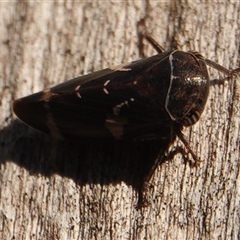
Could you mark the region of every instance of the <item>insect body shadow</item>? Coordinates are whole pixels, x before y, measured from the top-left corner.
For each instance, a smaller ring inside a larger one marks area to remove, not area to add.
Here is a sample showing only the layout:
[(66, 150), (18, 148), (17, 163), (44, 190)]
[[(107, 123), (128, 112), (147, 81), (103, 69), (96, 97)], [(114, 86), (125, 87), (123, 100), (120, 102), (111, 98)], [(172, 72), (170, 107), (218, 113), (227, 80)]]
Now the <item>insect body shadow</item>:
[[(4, 154), (3, 148), (0, 154), (1, 163), (9, 159), (29, 171), (31, 175), (40, 174), (44, 176), (49, 177), (55, 174), (71, 179), (80, 186), (87, 184), (98, 184), (102, 185), (113, 184), (124, 182), (138, 191), (141, 187), (145, 178), (148, 176), (157, 159), (161, 161), (167, 148), (174, 141), (175, 136), (167, 137), (167, 132), (165, 138), (156, 140), (140, 141), (136, 141), (130, 140), (126, 141), (116, 141), (105, 143), (86, 143), (66, 141), (58, 141), (34, 131), (30, 130), (30, 134), (17, 136), (15, 141), (9, 141), (8, 147), (9, 151)], [(5, 135), (9, 135), (9, 131), (16, 132), (16, 129), (26, 128), (15, 120), (8, 128), (1, 132), (1, 138), (6, 139)]]

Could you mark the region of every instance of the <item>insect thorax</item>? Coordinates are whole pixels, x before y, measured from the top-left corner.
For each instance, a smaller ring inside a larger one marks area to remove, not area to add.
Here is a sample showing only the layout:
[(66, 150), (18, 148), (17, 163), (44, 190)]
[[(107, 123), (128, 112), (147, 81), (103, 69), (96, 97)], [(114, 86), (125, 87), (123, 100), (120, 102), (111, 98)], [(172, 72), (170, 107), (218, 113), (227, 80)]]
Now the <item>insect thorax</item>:
[(169, 79), (169, 87), (166, 99), (165, 106), (167, 112), (172, 120), (180, 123), (184, 126), (188, 126), (192, 125), (198, 121), (204, 109), (207, 99), (209, 91), (209, 78), (207, 68), (205, 62), (195, 54), (188, 52), (177, 51), (173, 51), (169, 56), (169, 60), (171, 71), (171, 75)]

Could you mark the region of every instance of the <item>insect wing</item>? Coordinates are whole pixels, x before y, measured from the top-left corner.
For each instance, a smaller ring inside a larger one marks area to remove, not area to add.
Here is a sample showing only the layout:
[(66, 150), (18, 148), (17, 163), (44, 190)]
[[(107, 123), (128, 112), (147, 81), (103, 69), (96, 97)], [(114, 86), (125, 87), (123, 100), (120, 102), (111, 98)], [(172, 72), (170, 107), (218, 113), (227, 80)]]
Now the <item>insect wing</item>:
[(30, 126), (42, 132), (53, 136), (60, 139), (78, 138), (83, 140), (104, 139), (122, 139), (135, 137), (148, 138), (159, 138), (157, 131), (162, 126), (164, 122), (169, 123), (169, 117), (165, 110), (164, 106), (167, 84), (163, 81), (164, 75), (169, 74), (167, 69), (161, 68), (167, 64), (163, 61), (168, 58), (170, 52), (166, 52), (143, 60), (137, 61), (118, 69), (105, 69), (94, 73), (79, 77), (58, 85), (50, 89), (16, 100), (13, 105), (13, 109), (18, 118)]

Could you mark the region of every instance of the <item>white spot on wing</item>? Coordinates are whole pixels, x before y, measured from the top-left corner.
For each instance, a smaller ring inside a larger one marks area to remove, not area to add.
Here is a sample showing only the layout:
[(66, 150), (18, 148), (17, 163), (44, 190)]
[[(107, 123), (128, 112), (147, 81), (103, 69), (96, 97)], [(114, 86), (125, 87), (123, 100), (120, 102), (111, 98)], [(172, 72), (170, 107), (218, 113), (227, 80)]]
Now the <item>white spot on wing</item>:
[(51, 89), (49, 88), (42, 91), (42, 93), (43, 93), (40, 97), (39, 101), (43, 101), (48, 102), (52, 96), (59, 95), (56, 93), (51, 92)]
[(109, 83), (111, 80), (108, 80), (104, 82), (103, 86), (105, 86), (106, 87)]
[(130, 64), (128, 63), (124, 64), (122, 64), (115, 66), (109, 67), (111, 70), (116, 71), (131, 71), (131, 69), (129, 68), (123, 68), (128, 65)]
[(131, 71), (131, 68), (120, 68), (122, 69), (118, 69), (117, 71)]
[(109, 94), (109, 93), (106, 88), (103, 88), (103, 90), (105, 94)]
[(81, 86), (82, 85), (78, 85), (75, 89), (77, 97), (79, 98), (83, 98), (82, 97), (79, 92), (79, 90)]
[(111, 133), (115, 139), (119, 139), (123, 136), (124, 132), (124, 125), (128, 123), (127, 119), (125, 119), (125, 118), (113, 115), (108, 115), (106, 120), (105, 122), (105, 126)]
[[(124, 106), (129, 106), (129, 101), (127, 100), (123, 102), (122, 102), (114, 107), (112, 108), (114, 115), (117, 115), (117, 117), (120, 113), (121, 108)], [(128, 99), (132, 102), (136, 99), (133, 98)]]
[(106, 80), (103, 85), (104, 86), (103, 90), (105, 94), (109, 94), (108, 90), (105, 88), (109, 83), (111, 80)]

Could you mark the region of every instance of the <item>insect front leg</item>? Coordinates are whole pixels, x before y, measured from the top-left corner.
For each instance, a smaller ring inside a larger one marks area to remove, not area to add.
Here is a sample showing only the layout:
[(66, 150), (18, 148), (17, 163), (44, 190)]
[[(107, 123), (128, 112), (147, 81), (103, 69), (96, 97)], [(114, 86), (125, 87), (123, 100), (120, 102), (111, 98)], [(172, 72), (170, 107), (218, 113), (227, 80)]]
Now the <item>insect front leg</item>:
[(188, 142), (185, 138), (183, 133), (182, 133), (181, 129), (177, 127), (176, 129), (175, 127), (175, 132), (179, 139), (181, 140), (188, 152), (189, 153), (190, 153), (194, 161), (189, 160), (189, 162), (190, 162), (192, 166), (196, 166), (200, 163), (198, 162), (202, 162), (202, 160), (200, 160), (191, 148)]

